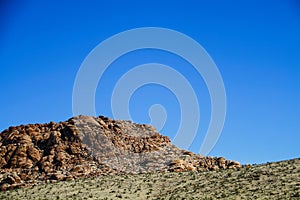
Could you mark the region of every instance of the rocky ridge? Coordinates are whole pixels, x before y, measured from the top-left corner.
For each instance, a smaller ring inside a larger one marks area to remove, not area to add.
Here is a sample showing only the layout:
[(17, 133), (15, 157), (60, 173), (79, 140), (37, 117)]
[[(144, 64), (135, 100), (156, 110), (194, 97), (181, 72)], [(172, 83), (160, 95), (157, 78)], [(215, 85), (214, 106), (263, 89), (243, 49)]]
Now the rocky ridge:
[(71, 180), (84, 177), (92, 177), (102, 175), (129, 174), (161, 172), (204, 171), (217, 170), (231, 168), (240, 168), (241, 166), (238, 162), (227, 160), (222, 157), (207, 157), (184, 150), (180, 149), (171, 143), (169, 137), (163, 136), (156, 131), (154, 127), (143, 124), (136, 124), (129, 121), (113, 120), (102, 116), (96, 117), (78, 116), (70, 119), (64, 122), (54, 123), (21, 125), (16, 127), (9, 127), (0, 134), (0, 189), (4, 190), (50, 182), (65, 180)]

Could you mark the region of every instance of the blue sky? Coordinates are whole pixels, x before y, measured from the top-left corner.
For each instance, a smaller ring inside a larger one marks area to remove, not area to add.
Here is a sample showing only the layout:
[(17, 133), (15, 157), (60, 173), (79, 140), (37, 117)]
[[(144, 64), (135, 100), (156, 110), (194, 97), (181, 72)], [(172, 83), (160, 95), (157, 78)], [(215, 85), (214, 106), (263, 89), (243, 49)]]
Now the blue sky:
[[(0, 87), (1, 91), (0, 102), (0, 131), (12, 125), (53, 121), (64, 121), (72, 116), (72, 91), (77, 71), (88, 53), (102, 41), (113, 35), (126, 30), (141, 27), (162, 27), (179, 31), (193, 38), (203, 46), (216, 63), (223, 78), (227, 95), (227, 114), (224, 128), (218, 143), (209, 155), (216, 156), (223, 156), (229, 159), (239, 160), (243, 163), (259, 163), (299, 157), (300, 151), (300, 26), (300, 4), (295, 0), (285, 1), (157, 1), (128, 1), (8, 1), (0, 3)], [(110, 66), (99, 83), (96, 95), (96, 104), (97, 114), (111, 116), (110, 99), (113, 86), (121, 75), (131, 68), (139, 64), (151, 62), (164, 63), (177, 69), (190, 81), (193, 86), (197, 85), (197, 94), (201, 109), (201, 119), (199, 132), (190, 150), (197, 152), (202, 141), (210, 118), (210, 102), (206, 87), (201, 78), (195, 74), (189, 64), (177, 56), (166, 52), (148, 49), (130, 53), (119, 58)], [(149, 123), (148, 110), (152, 104), (159, 103), (164, 105), (168, 113), (168, 119), (162, 133), (171, 136), (177, 130), (180, 119), (179, 105), (172, 93), (165, 88), (154, 85), (140, 88), (132, 97), (130, 107), (134, 122)]]

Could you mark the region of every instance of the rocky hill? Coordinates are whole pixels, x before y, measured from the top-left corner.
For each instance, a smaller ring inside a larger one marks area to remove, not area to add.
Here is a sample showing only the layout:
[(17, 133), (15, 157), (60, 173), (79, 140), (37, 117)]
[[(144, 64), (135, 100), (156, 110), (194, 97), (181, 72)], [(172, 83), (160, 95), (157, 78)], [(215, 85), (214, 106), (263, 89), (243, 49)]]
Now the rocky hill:
[(10, 127), (0, 133), (0, 189), (5, 190), (20, 187), (64, 180), (71, 180), (86, 177), (93, 177), (101, 175), (134, 174), (157, 172), (207, 171), (231, 168), (240, 168), (241, 166), (238, 162), (227, 160), (222, 157), (206, 157), (187, 151), (178, 148), (171, 143), (169, 138), (161, 135), (151, 126), (143, 124), (136, 124), (129, 121), (113, 120), (102, 116), (98, 117), (78, 116), (70, 119), (64, 122), (54, 123), (21, 125), (16, 127)]

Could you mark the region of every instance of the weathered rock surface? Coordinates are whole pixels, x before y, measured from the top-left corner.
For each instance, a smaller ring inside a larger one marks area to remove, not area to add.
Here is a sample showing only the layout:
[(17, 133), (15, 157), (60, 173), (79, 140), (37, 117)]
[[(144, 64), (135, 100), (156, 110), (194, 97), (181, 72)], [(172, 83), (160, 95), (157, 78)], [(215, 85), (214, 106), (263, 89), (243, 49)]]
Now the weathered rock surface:
[(0, 189), (4, 190), (47, 182), (53, 182), (63, 180), (70, 180), (83, 177), (91, 177), (101, 175), (128, 174), (156, 172), (169, 172), (216, 170), (230, 168), (238, 168), (242, 166), (237, 162), (227, 160), (224, 158), (204, 157), (204, 156), (180, 149), (173, 145), (168, 137), (160, 135), (152, 126), (141, 124), (135, 124), (129, 121), (113, 120), (102, 116), (98, 117), (76, 116), (64, 122), (54, 123), (21, 125), (16, 127), (9, 127), (0, 134)]

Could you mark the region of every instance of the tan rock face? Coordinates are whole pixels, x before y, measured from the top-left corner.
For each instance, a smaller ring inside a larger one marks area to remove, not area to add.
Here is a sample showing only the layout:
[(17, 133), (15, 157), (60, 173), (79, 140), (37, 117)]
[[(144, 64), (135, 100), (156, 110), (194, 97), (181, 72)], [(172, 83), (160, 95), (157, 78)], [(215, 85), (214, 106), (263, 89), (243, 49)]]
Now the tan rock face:
[(30, 159), (34, 162), (38, 162), (41, 158), (41, 154), (39, 150), (33, 146), (30, 146), (27, 150), (27, 154)]
[(9, 128), (0, 133), (0, 172), (5, 175), (0, 178), (0, 188), (4, 190), (52, 181), (71, 180), (78, 178), (102, 175), (140, 173), (146, 173), (160, 171), (191, 171), (216, 170), (230, 168), (237, 168), (242, 166), (237, 162), (229, 161), (224, 158), (220, 158), (204, 157), (188, 151), (182, 150), (171, 144), (169, 137), (163, 136), (156, 132), (155, 128), (144, 124), (137, 124), (127, 121), (112, 120), (104, 116), (96, 117), (79, 116), (69, 119), (68, 121), (56, 123), (52, 122), (44, 124), (35, 124), (23, 125)]

